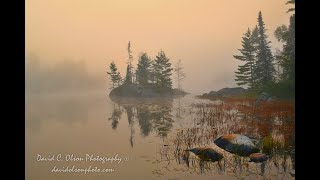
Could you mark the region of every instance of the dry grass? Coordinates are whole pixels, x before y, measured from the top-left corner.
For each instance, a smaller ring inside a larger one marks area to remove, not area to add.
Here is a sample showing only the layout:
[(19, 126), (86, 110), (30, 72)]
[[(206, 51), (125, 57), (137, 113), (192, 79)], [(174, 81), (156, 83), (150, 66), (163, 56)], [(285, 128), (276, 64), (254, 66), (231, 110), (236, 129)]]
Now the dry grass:
[[(166, 152), (167, 160), (174, 160), (179, 164), (186, 164), (184, 171), (195, 172), (195, 169), (199, 169), (197, 172), (225, 173), (236, 176), (253, 176), (252, 174), (259, 174), (263, 172), (266, 178), (271, 178), (276, 171), (281, 179), (282, 177), (291, 178), (290, 174), (294, 168), (294, 145), (295, 123), (295, 108), (294, 103), (285, 101), (262, 102), (257, 105), (254, 99), (248, 98), (228, 98), (218, 102), (193, 104), (191, 108), (195, 108), (195, 115), (193, 127), (179, 130), (169, 141)], [(214, 140), (223, 135), (233, 133), (243, 134), (258, 140), (261, 144), (261, 151), (263, 145), (270, 150), (271, 159), (264, 165), (258, 168), (256, 164), (250, 164), (246, 158), (241, 158), (225, 151), (223, 153), (224, 157), (222, 165), (219, 163), (207, 163), (201, 162), (199, 158), (184, 150), (196, 147), (210, 147), (221, 152), (219, 148), (213, 144)]]

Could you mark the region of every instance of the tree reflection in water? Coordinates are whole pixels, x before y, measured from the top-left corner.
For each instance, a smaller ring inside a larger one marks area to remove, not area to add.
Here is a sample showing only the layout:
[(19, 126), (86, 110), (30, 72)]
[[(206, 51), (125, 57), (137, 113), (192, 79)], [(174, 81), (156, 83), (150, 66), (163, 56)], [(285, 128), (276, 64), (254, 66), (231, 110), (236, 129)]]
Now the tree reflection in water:
[(121, 119), (122, 111), (120, 105), (117, 106), (117, 108), (115, 103), (113, 103), (113, 110), (112, 114), (110, 118), (108, 118), (108, 120), (112, 120), (111, 126), (113, 130), (117, 129), (118, 123), (119, 123), (119, 119)]
[(159, 102), (158, 101), (148, 102), (140, 103), (142, 102), (135, 102), (128, 104), (118, 104), (118, 108), (116, 108), (114, 103), (114, 109), (112, 114), (109, 120), (112, 120), (112, 128), (115, 129), (117, 128), (118, 121), (121, 117), (123, 110), (127, 115), (128, 120), (128, 124), (130, 128), (130, 139), (129, 141), (132, 148), (134, 144), (133, 140), (135, 131), (134, 129), (135, 119), (136, 119), (140, 128), (141, 135), (146, 137), (154, 130), (160, 138), (164, 140), (167, 137), (168, 133), (173, 126), (173, 122), (174, 122), (172, 114), (171, 116), (172, 108), (172, 100), (166, 100), (166, 99)]
[[(295, 122), (294, 108), (291, 104), (280, 102), (273, 104), (265, 104), (261, 103), (258, 108), (251, 100), (243, 101), (228, 99), (211, 103), (204, 103), (192, 104), (188, 106), (181, 107), (180, 99), (176, 104), (174, 109), (172, 101), (144, 103), (136, 104), (120, 104), (122, 110), (126, 112), (131, 132), (130, 144), (133, 148), (134, 121), (138, 123), (140, 130), (142, 136), (149, 136), (153, 131), (162, 141), (159, 146), (155, 162), (157, 169), (153, 172), (160, 176), (166, 171), (170, 172), (175, 171), (186, 172), (198, 174), (219, 174), (244, 178), (288, 179), (294, 178), (295, 170), (295, 138), (294, 134)], [(243, 134), (253, 139), (262, 152), (268, 155), (269, 159), (262, 163), (249, 162), (249, 157), (242, 157), (229, 153), (215, 145), (213, 142), (217, 137), (231, 133)], [(203, 161), (193, 154), (183, 150), (197, 147), (209, 147), (224, 155), (222, 160), (215, 162)], [(112, 113), (116, 118), (118, 113)]]

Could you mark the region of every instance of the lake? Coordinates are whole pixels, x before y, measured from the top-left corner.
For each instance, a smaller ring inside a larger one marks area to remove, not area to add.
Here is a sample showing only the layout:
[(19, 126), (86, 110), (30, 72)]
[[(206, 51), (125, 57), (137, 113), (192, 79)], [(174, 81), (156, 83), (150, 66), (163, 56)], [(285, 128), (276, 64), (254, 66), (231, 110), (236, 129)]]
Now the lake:
[[(84, 93), (63, 93), (39, 95), (26, 95), (26, 129), (25, 133), (26, 147), (26, 179), (35, 180), (51, 180), (112, 179), (223, 179), (295, 179), (295, 121), (294, 108), (284, 103), (270, 106), (252, 107), (248, 101), (212, 101), (195, 98), (195, 94), (190, 94), (184, 97), (173, 99), (162, 99), (162, 101), (119, 103), (111, 101), (106, 92), (86, 92)], [(249, 162), (249, 157), (241, 157), (225, 151), (216, 146), (213, 141), (222, 135), (229, 133), (236, 133), (243, 134), (255, 140), (263, 152), (269, 155), (269, 159), (263, 163)], [(220, 162), (212, 162), (202, 161), (192, 153), (187, 153), (183, 150), (193, 147), (210, 147), (222, 153), (224, 157)]]

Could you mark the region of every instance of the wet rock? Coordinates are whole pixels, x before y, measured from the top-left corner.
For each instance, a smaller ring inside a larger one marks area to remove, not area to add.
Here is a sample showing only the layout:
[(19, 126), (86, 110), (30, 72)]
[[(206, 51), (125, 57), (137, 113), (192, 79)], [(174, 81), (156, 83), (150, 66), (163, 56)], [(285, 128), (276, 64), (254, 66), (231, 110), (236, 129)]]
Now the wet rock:
[(249, 156), (250, 154), (259, 152), (259, 150), (256, 146), (251, 139), (246, 136), (238, 134), (227, 134), (225, 135), (224, 135), (215, 140), (214, 143), (221, 148), (231, 153), (238, 154), (236, 155), (243, 156)]
[(223, 155), (217, 152), (211, 148), (203, 148), (197, 147), (199, 148), (188, 149), (190, 150), (186, 150), (184, 151), (189, 151), (193, 153), (198, 156), (201, 160), (208, 161), (220, 161), (223, 157)]
[(254, 153), (250, 155), (249, 158), (250, 158), (250, 162), (255, 162), (256, 163), (266, 161), (268, 158), (266, 154), (260, 153)]

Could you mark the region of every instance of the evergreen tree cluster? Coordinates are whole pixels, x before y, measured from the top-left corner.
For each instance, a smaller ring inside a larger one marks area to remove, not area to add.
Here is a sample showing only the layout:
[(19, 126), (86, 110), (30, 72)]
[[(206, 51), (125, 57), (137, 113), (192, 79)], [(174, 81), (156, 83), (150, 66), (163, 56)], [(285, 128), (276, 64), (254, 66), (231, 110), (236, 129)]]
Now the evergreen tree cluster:
[[(172, 80), (171, 78), (173, 69), (171, 66), (170, 59), (168, 58), (163, 50), (160, 50), (153, 60), (148, 54), (144, 52), (140, 53), (138, 60), (137, 67), (135, 73), (133, 71), (133, 65), (132, 67), (133, 58), (131, 50), (131, 45), (129, 40), (128, 49), (127, 47), (129, 57), (127, 61), (127, 68), (126, 75), (124, 79), (122, 79), (120, 74), (114, 62), (111, 62), (109, 67), (110, 71), (108, 74), (110, 78), (112, 85), (112, 89), (123, 84), (134, 84), (138, 85), (142, 87), (152, 87), (162, 89), (172, 89)], [(179, 85), (181, 87), (180, 82), (185, 75), (182, 70), (184, 69), (180, 67), (179, 72)], [(180, 66), (182, 65), (180, 59)]]
[(173, 68), (171, 68), (171, 64), (169, 61), (170, 59), (165, 55), (164, 51), (161, 50), (156, 57), (152, 65), (153, 73), (153, 80), (157, 88), (172, 88), (172, 81), (171, 77)]
[(242, 39), (242, 49), (239, 49), (241, 55), (234, 55), (233, 57), (238, 60), (246, 62), (244, 64), (238, 66), (238, 70), (235, 73), (236, 78), (235, 80), (238, 85), (247, 85), (251, 88), (262, 87), (274, 80), (275, 76), (274, 59), (271, 50), (270, 43), (267, 39), (265, 24), (264, 24), (261, 11), (260, 10), (258, 17), (258, 24), (251, 31), (249, 27), (247, 31), (244, 35)]
[[(258, 14), (258, 24), (252, 29), (248, 28), (248, 29), (242, 38), (242, 48), (239, 49), (240, 55), (233, 55), (234, 58), (245, 63), (239, 65), (237, 70), (235, 73), (235, 80), (238, 86), (246, 85), (250, 89), (256, 90), (257, 89), (268, 89), (272, 85), (274, 89), (286, 89), (283, 91), (290, 91), (294, 96), (295, 68), (295, 14), (291, 15), (289, 26), (284, 25), (280, 26), (275, 30), (274, 34), (278, 41), (283, 43), (283, 48), (276, 55), (272, 55), (270, 43), (266, 34), (266, 30), (261, 11)], [(290, 8), (287, 12), (294, 12), (295, 8)], [(294, 1), (288, 1), (287, 4), (293, 4), (296, 2)], [(277, 72), (275, 66), (279, 67)]]

